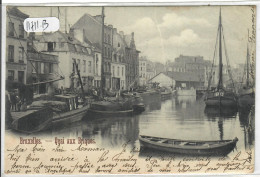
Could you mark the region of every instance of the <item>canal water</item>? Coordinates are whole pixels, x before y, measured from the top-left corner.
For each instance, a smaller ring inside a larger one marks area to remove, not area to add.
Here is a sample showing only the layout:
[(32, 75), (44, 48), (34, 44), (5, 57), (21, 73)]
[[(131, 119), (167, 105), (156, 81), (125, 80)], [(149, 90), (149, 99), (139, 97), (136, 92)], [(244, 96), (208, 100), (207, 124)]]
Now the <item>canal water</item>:
[[(131, 117), (122, 117), (108, 118), (90, 119), (89, 117), (85, 117), (81, 122), (77, 122), (69, 125), (62, 125), (59, 127), (54, 127), (51, 131), (40, 133), (54, 137), (72, 137), (70, 138), (81, 137), (95, 140), (98, 146), (102, 147), (118, 149), (126, 142), (129, 142), (129, 148), (138, 147), (140, 146), (138, 136), (141, 135), (146, 135), (170, 138), (174, 139), (195, 140), (220, 140), (238, 138), (237, 151), (243, 150), (247, 148), (252, 148), (254, 143), (254, 133), (250, 128), (250, 121), (248, 118), (248, 113), (240, 112), (236, 110), (224, 109), (220, 110), (216, 109), (206, 109), (203, 99), (189, 96), (184, 96), (180, 97), (174, 97), (167, 100), (153, 99), (149, 100), (145, 100), (146, 110), (142, 114)], [(230, 152), (234, 154), (238, 152)]]
[(88, 139), (95, 139), (97, 146), (113, 149), (119, 149), (124, 143), (129, 142), (129, 148), (140, 147), (138, 136), (141, 135), (146, 135), (169, 138), (175, 139), (194, 140), (215, 140), (234, 139), (236, 136), (239, 140), (237, 144), (237, 151), (231, 152), (232, 153), (237, 153), (238, 151), (253, 147), (254, 141), (254, 133), (250, 127), (250, 120), (248, 118), (248, 113), (240, 112), (236, 110), (224, 109), (220, 111), (217, 109), (206, 109), (203, 99), (189, 96), (184, 96), (180, 97), (173, 97), (166, 100), (155, 99), (145, 100), (146, 110), (142, 114), (130, 117), (101, 118), (97, 119), (93, 119), (86, 117), (82, 121), (67, 125), (61, 125), (57, 127), (53, 127), (52, 130), (37, 133), (37, 136), (76, 138), (81, 137)]

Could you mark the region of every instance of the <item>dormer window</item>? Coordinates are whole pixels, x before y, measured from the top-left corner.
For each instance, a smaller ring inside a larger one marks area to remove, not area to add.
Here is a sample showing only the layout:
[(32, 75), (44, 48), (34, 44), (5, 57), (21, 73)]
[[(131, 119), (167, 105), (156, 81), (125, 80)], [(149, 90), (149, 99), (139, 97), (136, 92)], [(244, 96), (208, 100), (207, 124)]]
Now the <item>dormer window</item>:
[(54, 42), (48, 42), (48, 51), (54, 51)]

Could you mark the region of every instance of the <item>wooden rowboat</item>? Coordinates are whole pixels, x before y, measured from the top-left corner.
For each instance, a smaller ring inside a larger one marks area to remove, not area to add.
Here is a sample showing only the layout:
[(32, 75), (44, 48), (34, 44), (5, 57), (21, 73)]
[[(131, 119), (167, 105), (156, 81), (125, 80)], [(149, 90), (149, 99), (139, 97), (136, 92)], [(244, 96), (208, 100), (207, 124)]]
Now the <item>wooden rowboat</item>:
[(233, 140), (229, 140), (209, 141), (185, 140), (172, 139), (156, 137), (140, 135), (139, 138), (140, 143), (142, 147), (161, 151), (165, 151), (178, 154), (182, 154), (196, 156), (215, 156), (226, 155), (230, 153), (236, 146), (236, 144), (238, 140), (238, 138), (234, 138)]

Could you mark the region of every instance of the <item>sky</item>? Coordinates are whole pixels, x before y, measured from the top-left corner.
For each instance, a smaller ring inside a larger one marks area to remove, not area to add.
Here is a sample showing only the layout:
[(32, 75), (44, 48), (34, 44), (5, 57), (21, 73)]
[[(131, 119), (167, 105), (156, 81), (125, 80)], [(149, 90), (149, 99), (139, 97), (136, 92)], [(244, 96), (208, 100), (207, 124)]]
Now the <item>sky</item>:
[[(145, 56), (152, 61), (164, 63), (168, 60), (172, 61), (181, 54), (184, 55), (195, 56), (199, 55), (204, 57), (204, 59), (212, 61), (217, 34), (220, 6), (174, 6), (164, 7), (160, 6), (144, 7), (105, 7), (105, 23), (113, 25), (119, 31), (124, 31), (125, 35), (134, 32), (137, 50), (141, 51), (140, 55)], [(252, 11), (250, 6), (221, 6), (222, 16), (222, 21), (227, 51), (231, 65), (241, 63), (245, 63), (248, 40), (248, 30), (250, 35), (252, 32)], [(60, 18), (64, 17), (65, 8), (67, 8), (67, 23), (71, 26), (85, 13), (93, 15), (97, 15), (101, 14), (101, 7), (59, 7), (61, 13)], [(58, 7), (42, 7), (19, 7), (20, 10), (32, 17), (43, 17), (50, 16), (51, 12), (53, 16), (57, 16)], [(250, 44), (249, 47), (254, 48), (256, 44)]]

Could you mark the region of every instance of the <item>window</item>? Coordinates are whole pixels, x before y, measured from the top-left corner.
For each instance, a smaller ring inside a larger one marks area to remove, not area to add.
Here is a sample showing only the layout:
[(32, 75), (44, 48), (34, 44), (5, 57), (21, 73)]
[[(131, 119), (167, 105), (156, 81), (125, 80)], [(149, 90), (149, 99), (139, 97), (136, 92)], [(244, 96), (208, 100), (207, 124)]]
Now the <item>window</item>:
[(117, 58), (115, 53), (114, 56), (114, 61), (116, 61), (116, 57)]
[(86, 60), (83, 60), (83, 71), (85, 74), (86, 70)]
[(44, 74), (44, 63), (40, 63), (40, 73), (43, 74)]
[(122, 67), (122, 76), (124, 76), (124, 67)]
[(53, 63), (49, 63), (49, 73), (53, 73)]
[(120, 47), (120, 43), (118, 43), (118, 47)]
[(24, 30), (23, 25), (19, 25), (19, 38), (24, 38)]
[(96, 73), (98, 76), (98, 62), (99, 58), (98, 60), (98, 55), (96, 53)]
[(120, 68), (118, 66), (117, 71), (117, 76), (121, 75), (120, 74)]
[(73, 66), (72, 70), (73, 74), (75, 71), (75, 67), (76, 69), (75, 63), (76, 59), (73, 58), (72, 61), (72, 68)]
[(91, 70), (91, 61), (88, 62), (88, 67), (89, 73), (93, 72)]
[(107, 54), (107, 48), (105, 47), (104, 55), (106, 56)]
[(115, 68), (116, 67), (112, 66), (112, 75), (114, 78), (115, 74)]
[(13, 81), (14, 79), (14, 71), (12, 70), (8, 70), (8, 80)]
[(24, 62), (24, 48), (23, 47), (19, 47), (19, 62)]
[(104, 32), (104, 42), (106, 42), (106, 34)]
[(13, 45), (9, 45), (8, 48), (8, 61), (10, 62), (14, 62), (14, 46)]
[(18, 81), (22, 83), (24, 83), (24, 71), (18, 71)]
[(110, 45), (110, 35), (108, 33), (108, 42)]
[(54, 51), (54, 45), (55, 47), (54, 43), (55, 42), (48, 42), (48, 51)]
[(36, 65), (37, 64), (33, 61), (31, 62), (32, 66), (32, 73), (36, 73), (35, 67)]
[(9, 36), (14, 36), (14, 23), (10, 22), (9, 23), (9, 34), (8, 32)]

